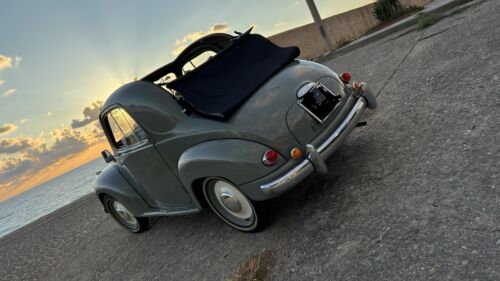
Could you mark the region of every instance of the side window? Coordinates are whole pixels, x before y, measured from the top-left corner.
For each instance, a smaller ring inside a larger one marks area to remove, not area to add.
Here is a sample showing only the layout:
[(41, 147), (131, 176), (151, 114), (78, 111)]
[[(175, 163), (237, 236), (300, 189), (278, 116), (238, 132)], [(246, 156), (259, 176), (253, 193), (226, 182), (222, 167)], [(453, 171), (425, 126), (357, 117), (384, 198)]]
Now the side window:
[(213, 51), (209, 50), (200, 54), (189, 61), (182, 67), (182, 73), (184, 74), (188, 72), (193, 70), (206, 62), (214, 56), (217, 54)]
[(161, 84), (165, 84), (173, 81), (177, 79), (176, 75), (174, 74), (176, 73), (168, 73), (168, 74), (161, 78), (156, 82), (159, 82)]
[(146, 139), (147, 139), (146, 133), (144, 131), (132, 118), (126, 111), (120, 108), (117, 108), (112, 110), (108, 113), (106, 118), (112, 133), (112, 139), (115, 147), (119, 149), (128, 146), (136, 144)]

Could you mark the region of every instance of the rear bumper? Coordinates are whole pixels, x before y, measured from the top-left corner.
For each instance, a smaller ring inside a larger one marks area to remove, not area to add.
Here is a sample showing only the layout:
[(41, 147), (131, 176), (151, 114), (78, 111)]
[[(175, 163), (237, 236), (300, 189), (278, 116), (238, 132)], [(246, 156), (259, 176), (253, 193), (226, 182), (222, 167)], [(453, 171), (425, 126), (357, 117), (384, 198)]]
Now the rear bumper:
[(267, 195), (277, 195), (287, 191), (302, 181), (309, 175), (315, 171), (326, 172), (326, 166), (324, 163), (340, 145), (343, 141), (352, 131), (357, 125), (365, 110), (369, 105), (370, 100), (374, 100), (373, 96), (368, 90), (364, 94), (370, 96), (368, 97), (362, 96), (358, 99), (349, 113), (339, 126), (321, 143), (315, 145), (317, 146), (309, 145), (307, 158), (294, 167), (283, 175), (270, 181), (260, 185), (260, 190)]

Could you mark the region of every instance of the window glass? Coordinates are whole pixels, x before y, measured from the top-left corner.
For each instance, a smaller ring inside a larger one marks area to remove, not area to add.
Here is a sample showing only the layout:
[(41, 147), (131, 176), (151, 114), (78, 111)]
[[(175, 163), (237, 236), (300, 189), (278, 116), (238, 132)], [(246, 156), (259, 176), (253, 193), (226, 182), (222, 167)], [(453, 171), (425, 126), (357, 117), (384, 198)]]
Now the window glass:
[(111, 130), (113, 142), (115, 147), (119, 148), (125, 145), (126, 145), (125, 138), (123, 133), (116, 123), (114, 119), (108, 113), (107, 120)]
[(200, 54), (186, 63), (183, 67), (182, 70), (183, 74), (193, 70), (206, 62), (214, 56), (217, 54), (213, 51), (209, 50)]
[(123, 115), (123, 116), (127, 122), (127, 126), (128, 124), (132, 130), (133, 135), (134, 134), (138, 141), (141, 141), (147, 138), (146, 134), (142, 128), (138, 125), (126, 111), (122, 110), (120, 110)]
[(166, 75), (158, 80), (157, 82), (162, 83), (168, 83), (173, 81), (176, 80), (177, 77), (176, 77), (175, 73), (170, 73)]
[(112, 110), (108, 115), (107, 119), (111, 130), (114, 143), (117, 148), (132, 145), (138, 143), (147, 138), (146, 134), (142, 128), (135, 122), (127, 112), (122, 109), (117, 108)]

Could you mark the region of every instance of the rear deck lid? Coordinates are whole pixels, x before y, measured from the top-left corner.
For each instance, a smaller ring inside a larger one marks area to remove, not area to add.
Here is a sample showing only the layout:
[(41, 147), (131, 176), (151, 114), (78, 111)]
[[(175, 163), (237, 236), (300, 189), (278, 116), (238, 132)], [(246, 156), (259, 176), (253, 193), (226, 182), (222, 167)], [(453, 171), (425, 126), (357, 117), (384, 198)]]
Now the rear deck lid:
[[(331, 124), (341, 112), (347, 100), (347, 96), (344, 86), (338, 81), (332, 77), (324, 77), (309, 85), (306, 84), (302, 86), (297, 95), (297, 101), (290, 108), (287, 113), (287, 125), (290, 131), (297, 140), (303, 145), (310, 143), (323, 129)], [(319, 90), (312, 92), (306, 93), (309, 86), (317, 86)], [(315, 97), (313, 95), (320, 95)]]

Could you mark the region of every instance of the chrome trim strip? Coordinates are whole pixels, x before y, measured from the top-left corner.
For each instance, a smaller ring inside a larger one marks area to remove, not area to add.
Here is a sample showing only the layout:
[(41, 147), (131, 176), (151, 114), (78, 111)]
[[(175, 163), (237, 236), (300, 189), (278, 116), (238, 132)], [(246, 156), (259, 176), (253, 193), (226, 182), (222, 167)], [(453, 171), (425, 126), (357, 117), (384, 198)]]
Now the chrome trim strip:
[(297, 98), (299, 99), (301, 98), (314, 87), (316, 86), (316, 83), (314, 82), (309, 82), (301, 86), (297, 93)]
[(325, 174), (329, 171), (325, 163), (320, 154), (315, 147), (311, 144), (307, 144), (306, 146), (306, 150), (308, 153), (307, 158), (313, 165), (315, 169), (315, 171), (320, 173), (321, 174)]
[(341, 124), (327, 140), (317, 148), (317, 150), (320, 154), (322, 152), (343, 133), (348, 126), (354, 118), (357, 115), (365, 109), (366, 105), (366, 101), (364, 98), (360, 98), (356, 103), (353, 108), (349, 113), (348, 115)]
[(310, 160), (303, 160), (300, 164), (296, 166), (285, 175), (277, 179), (266, 184), (261, 185), (261, 190), (267, 193), (272, 192), (287, 186), (297, 179), (301, 180), (314, 171), (314, 169), (309, 161)]
[(192, 210), (173, 211), (169, 212), (164, 210), (154, 210), (146, 212), (140, 215), (140, 217), (146, 217), (165, 216), (172, 216), (183, 215), (192, 214), (200, 212), (200, 210), (198, 209), (190, 209)]
[[(297, 104), (302, 108), (312, 117), (319, 123), (322, 124), (324, 123), (324, 120), (322, 120), (318, 117), (311, 111), (305, 106), (301, 103), (302, 99), (297, 101)], [(324, 119), (328, 118), (331, 113)]]
[[(268, 183), (260, 185), (260, 188), (263, 192), (268, 193), (282, 191), (286, 190), (305, 178), (314, 171), (313, 163), (306, 159), (300, 163), (284, 175)], [(366, 100), (360, 97), (348, 115), (336, 130), (329, 136), (325, 142), (321, 144), (317, 150), (320, 154), (326, 150), (333, 143), (338, 140), (343, 136), (342, 133), (351, 125), (352, 129), (354, 125), (350, 123), (358, 120), (359, 115), (363, 112), (366, 107)], [(322, 157), (328, 157), (329, 155), (321, 155)], [(328, 154), (328, 152), (324, 153)]]

